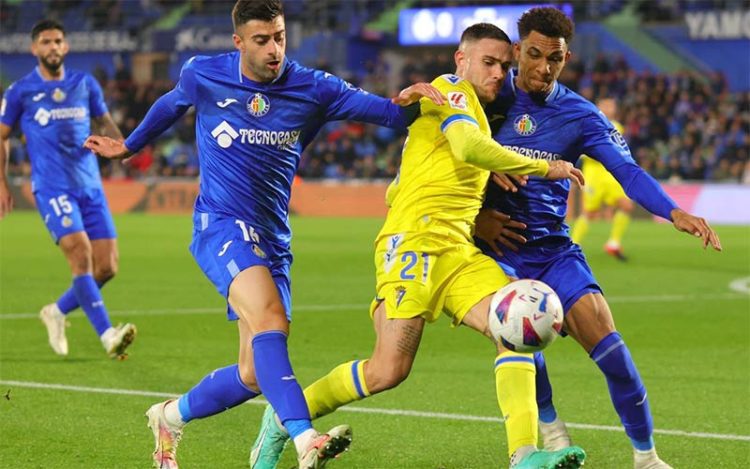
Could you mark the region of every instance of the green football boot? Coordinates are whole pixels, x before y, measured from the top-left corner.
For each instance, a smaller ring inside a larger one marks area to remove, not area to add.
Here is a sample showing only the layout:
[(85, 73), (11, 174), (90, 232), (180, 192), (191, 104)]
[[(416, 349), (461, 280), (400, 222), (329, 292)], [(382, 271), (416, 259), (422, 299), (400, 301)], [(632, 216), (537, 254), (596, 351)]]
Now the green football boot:
[(556, 451), (535, 451), (528, 454), (510, 469), (575, 469), (583, 466), (586, 455), (582, 448), (576, 446), (573, 446)]
[(286, 445), (290, 438), (286, 430), (279, 426), (277, 422), (276, 415), (271, 405), (267, 405), (263, 417), (259, 434), (252, 447), (249, 461), (251, 469), (275, 469)]

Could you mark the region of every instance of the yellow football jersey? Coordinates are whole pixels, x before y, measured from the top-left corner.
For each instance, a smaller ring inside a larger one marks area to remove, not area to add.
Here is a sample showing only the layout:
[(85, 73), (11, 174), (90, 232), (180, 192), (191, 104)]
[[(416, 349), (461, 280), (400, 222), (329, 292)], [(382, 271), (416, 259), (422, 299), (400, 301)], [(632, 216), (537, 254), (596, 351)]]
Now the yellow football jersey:
[(481, 207), (490, 172), (456, 159), (443, 132), (452, 124), (458, 122), (467, 122), (477, 126), (481, 132), (489, 136), (490, 128), (482, 106), (472, 85), (468, 82), (454, 75), (442, 75), (431, 83), (448, 98), (446, 104), (438, 106), (425, 97), (420, 100), (421, 114), (409, 128), (409, 134), (403, 150), (399, 175), (388, 190), (387, 202), (390, 207), (386, 221), (377, 238), (398, 233), (420, 232), (442, 235), (461, 241), (471, 242), (475, 217)]

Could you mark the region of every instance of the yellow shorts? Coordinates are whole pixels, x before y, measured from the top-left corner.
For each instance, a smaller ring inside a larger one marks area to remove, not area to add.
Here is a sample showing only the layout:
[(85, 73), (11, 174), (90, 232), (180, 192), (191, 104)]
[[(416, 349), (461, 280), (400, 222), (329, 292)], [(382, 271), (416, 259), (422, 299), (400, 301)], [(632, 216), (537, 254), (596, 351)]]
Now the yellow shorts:
[(481, 300), (509, 283), (508, 278), (494, 260), (485, 255), (471, 243), (461, 242), (430, 234), (402, 234), (381, 237), (376, 243), (375, 257), (376, 271), (376, 297), (370, 308), (371, 317), (380, 302), (385, 302), (387, 317), (404, 319), (422, 317), (429, 322), (435, 322), (443, 311), (451, 318), (454, 325), (460, 324), (467, 313)]
[(583, 189), (583, 207), (585, 212), (596, 212), (604, 205), (615, 207), (619, 200), (627, 197), (621, 185), (608, 173), (605, 174), (599, 174), (592, 176), (584, 176), (586, 180), (586, 184)]

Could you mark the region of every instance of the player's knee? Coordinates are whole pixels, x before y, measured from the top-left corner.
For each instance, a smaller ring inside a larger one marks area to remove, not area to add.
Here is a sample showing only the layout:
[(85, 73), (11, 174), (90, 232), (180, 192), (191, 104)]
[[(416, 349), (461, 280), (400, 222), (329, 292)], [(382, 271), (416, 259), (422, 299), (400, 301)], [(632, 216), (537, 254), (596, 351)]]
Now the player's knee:
[(103, 284), (107, 282), (113, 278), (117, 273), (119, 267), (115, 264), (109, 264), (111, 265), (99, 266), (95, 266), (94, 271), (94, 277), (99, 284)]
[(65, 252), (66, 257), (71, 267), (71, 269), (75, 275), (80, 275), (86, 273), (90, 273), (92, 270), (92, 261), (90, 251), (86, 251), (84, 248), (80, 250), (69, 250)]

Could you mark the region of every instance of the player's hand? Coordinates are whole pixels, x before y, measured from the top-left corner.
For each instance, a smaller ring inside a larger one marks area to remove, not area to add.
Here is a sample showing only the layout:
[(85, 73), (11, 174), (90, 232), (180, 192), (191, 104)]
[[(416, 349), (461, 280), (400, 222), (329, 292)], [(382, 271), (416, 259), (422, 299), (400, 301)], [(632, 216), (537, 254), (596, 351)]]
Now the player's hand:
[(497, 211), (493, 209), (485, 208), (480, 211), (476, 219), (475, 236), (488, 244), (498, 256), (504, 256), (500, 247), (501, 245), (513, 251), (518, 251), (518, 244), (524, 244), (527, 242), (526, 238), (512, 229), (526, 229), (526, 224), (511, 219), (509, 215)]
[(130, 157), (132, 154), (126, 146), (123, 141), (104, 136), (89, 136), (84, 143), (83, 146), (98, 155), (105, 158), (112, 159), (121, 159)]
[(0, 219), (11, 212), (13, 208), (13, 199), (12, 194), (9, 187), (6, 182), (0, 182)]
[(506, 191), (513, 192), (518, 192), (518, 186), (526, 186), (528, 181), (529, 177), (528, 175), (514, 175), (502, 173), (492, 173), (491, 180), (502, 189)]
[(429, 83), (420, 82), (403, 89), (397, 96), (391, 99), (393, 103), (403, 107), (408, 106), (416, 102), (422, 97), (426, 97), (433, 101), (438, 106), (443, 105), (447, 99), (439, 90)]
[(671, 213), (674, 227), (679, 231), (689, 233), (702, 239), (704, 249), (710, 244), (715, 251), (722, 251), (722, 247), (718, 236), (704, 218), (694, 216), (680, 209), (674, 209)]
[(569, 179), (575, 183), (579, 187), (583, 187), (584, 183), (583, 173), (569, 162), (561, 160), (557, 160), (549, 162), (549, 171), (545, 177), (550, 180)]

